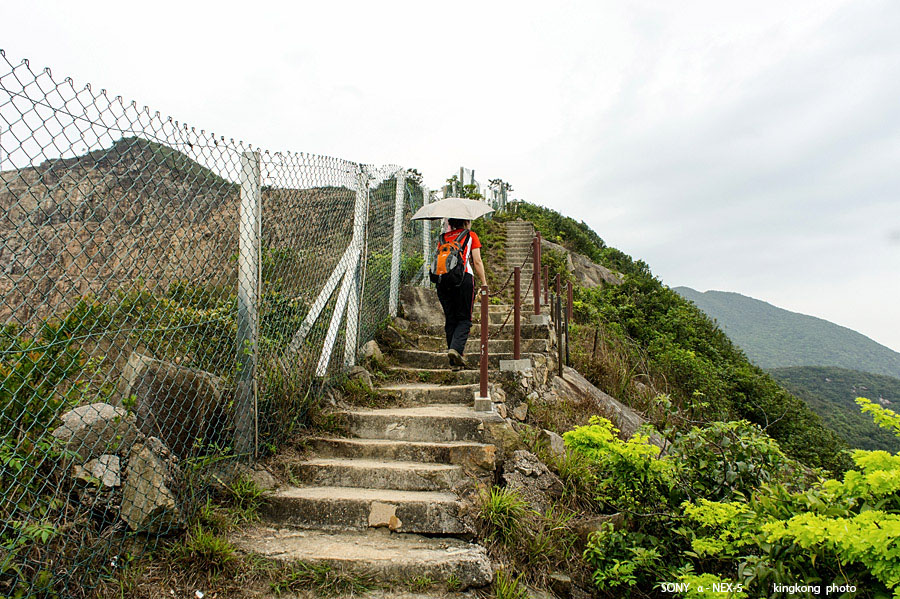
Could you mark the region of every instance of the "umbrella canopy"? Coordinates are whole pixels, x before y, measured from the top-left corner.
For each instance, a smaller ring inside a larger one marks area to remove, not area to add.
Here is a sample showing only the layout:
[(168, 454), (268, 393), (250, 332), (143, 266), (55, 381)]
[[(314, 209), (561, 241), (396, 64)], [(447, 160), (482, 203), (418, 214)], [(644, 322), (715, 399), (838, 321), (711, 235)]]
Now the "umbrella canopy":
[(423, 206), (412, 216), (412, 220), (429, 220), (445, 218), (450, 218), (468, 220), (473, 220), (490, 213), (494, 211), (488, 204), (482, 201), (462, 198), (447, 198)]

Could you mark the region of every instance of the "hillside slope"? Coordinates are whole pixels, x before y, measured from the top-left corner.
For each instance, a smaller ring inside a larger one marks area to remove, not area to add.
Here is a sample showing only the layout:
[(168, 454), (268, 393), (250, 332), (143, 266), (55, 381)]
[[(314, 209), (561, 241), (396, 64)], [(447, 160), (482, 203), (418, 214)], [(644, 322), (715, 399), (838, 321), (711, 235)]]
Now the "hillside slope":
[(745, 420), (762, 428), (786, 453), (806, 464), (838, 472), (846, 469), (845, 443), (803, 401), (787, 392), (749, 359), (705, 313), (654, 277), (648, 265), (608, 246), (588, 225), (541, 206), (522, 202), (513, 216), (531, 221), (544, 237), (625, 276), (622, 284), (590, 288), (578, 285), (564, 260), (549, 252), (542, 257), (552, 276), (575, 282), (574, 320), (577, 325), (572, 346), (573, 364), (592, 384), (648, 416), (658, 430), (685, 431), (698, 423)]
[(799, 366), (832, 366), (900, 378), (900, 354), (855, 331), (822, 319), (789, 311), (759, 300), (733, 292), (709, 291), (702, 293), (687, 287), (676, 287), (672, 289), (692, 302), (720, 325), (727, 334), (747, 355), (749, 359), (762, 368), (769, 369)]
[(776, 368), (769, 373), (787, 389), (807, 402), (814, 411), (821, 416), (824, 422), (846, 440), (851, 447), (872, 450), (880, 449), (893, 452), (900, 451), (900, 440), (888, 431), (877, 427), (869, 416), (861, 413), (854, 400), (861, 395), (895, 412), (900, 402), (900, 379), (851, 370), (831, 367), (808, 367)]

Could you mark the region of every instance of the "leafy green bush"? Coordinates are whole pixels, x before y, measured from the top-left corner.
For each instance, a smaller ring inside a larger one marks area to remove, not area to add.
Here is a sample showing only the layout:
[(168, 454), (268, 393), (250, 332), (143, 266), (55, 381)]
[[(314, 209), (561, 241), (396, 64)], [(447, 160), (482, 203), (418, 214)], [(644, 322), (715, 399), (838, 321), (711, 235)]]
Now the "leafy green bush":
[[(568, 446), (598, 465), (596, 492), (615, 508), (615, 494), (621, 494), (618, 504), (624, 504), (629, 530), (616, 530), (610, 525), (591, 535), (585, 555), (598, 589), (618, 593), (623, 588), (635, 588), (647, 593), (660, 579), (694, 583), (726, 581), (743, 585), (733, 596), (776, 597), (773, 585), (789, 585), (798, 582), (856, 586), (869, 596), (900, 597), (900, 455), (879, 451), (853, 451), (854, 468), (845, 472), (841, 480), (819, 478), (790, 459), (758, 428), (746, 422), (713, 423), (678, 436), (669, 453), (661, 458), (642, 436), (624, 442), (614, 437), (610, 424), (598, 420), (564, 435)], [(900, 435), (900, 415), (860, 398), (857, 403), (881, 425)], [(645, 488), (636, 490), (631, 477), (641, 480)], [(687, 597), (704, 597), (694, 589)]]

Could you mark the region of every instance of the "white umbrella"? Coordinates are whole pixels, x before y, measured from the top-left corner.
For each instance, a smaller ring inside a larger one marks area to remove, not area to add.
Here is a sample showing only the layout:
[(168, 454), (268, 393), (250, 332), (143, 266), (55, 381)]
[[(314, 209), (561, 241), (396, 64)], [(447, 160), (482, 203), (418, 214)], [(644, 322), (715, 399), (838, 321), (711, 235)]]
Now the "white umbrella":
[(465, 220), (473, 220), (495, 211), (487, 203), (477, 200), (461, 198), (448, 198), (422, 206), (413, 216), (411, 220), (432, 220), (444, 218), (451, 218)]

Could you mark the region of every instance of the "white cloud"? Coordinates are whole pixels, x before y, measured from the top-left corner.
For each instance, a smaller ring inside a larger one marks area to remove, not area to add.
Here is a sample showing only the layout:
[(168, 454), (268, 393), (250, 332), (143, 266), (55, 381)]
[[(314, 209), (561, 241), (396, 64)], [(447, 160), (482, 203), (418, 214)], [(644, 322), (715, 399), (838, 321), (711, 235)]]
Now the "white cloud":
[(483, 178), (497, 175), (512, 182), (520, 196), (589, 222), (608, 242), (646, 261), (668, 284), (734, 290), (852, 327), (900, 350), (900, 232), (900, 103), (900, 39), (896, 35), (900, 6), (889, 0), (718, 2), (458, 2), (451, 5), (416, 2), (158, 2), (147, 4), (100, 2), (8, 2), (0, 10), (0, 38), (7, 52), (54, 68), (54, 74), (91, 82), (197, 126), (274, 150), (299, 150), (373, 163), (396, 163), (418, 168), (433, 187), (463, 163)]

